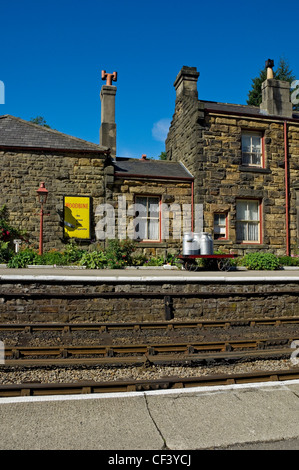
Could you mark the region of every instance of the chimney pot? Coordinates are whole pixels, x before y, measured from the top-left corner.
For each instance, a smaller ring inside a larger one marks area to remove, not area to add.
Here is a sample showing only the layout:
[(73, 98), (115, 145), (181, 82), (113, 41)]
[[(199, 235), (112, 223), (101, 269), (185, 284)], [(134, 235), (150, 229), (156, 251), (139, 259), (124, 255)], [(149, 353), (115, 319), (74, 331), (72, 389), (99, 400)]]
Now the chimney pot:
[(142, 156), (141, 160), (146, 160), (147, 159), (147, 155), (146, 154), (142, 154)]

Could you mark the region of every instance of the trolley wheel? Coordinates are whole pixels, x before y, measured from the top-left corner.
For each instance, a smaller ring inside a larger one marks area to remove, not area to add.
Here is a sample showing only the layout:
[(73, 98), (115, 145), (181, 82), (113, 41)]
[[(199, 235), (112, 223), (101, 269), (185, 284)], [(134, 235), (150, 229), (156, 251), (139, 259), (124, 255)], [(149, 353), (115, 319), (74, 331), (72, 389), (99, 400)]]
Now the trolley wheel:
[(221, 271), (227, 271), (229, 270), (231, 265), (230, 260), (231, 259), (221, 259), (217, 261), (218, 269)]
[(185, 260), (184, 266), (186, 270), (191, 271), (196, 271), (200, 268), (199, 267), (195, 260), (187, 260), (186, 262)]

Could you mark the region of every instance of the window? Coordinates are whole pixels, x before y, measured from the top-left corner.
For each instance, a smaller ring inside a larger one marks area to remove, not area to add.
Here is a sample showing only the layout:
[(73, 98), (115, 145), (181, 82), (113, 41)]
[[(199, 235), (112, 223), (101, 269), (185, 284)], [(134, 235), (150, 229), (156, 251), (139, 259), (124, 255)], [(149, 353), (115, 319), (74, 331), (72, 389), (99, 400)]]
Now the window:
[(262, 143), (262, 134), (257, 132), (244, 132), (242, 135), (242, 164), (246, 166), (256, 166), (261, 167), (263, 166)]
[(160, 241), (160, 220), (159, 209), (160, 199), (159, 197), (143, 196), (138, 196), (135, 201), (136, 205), (136, 215), (138, 219), (135, 229), (136, 239), (154, 241)]
[(217, 240), (222, 239), (226, 239), (228, 238), (227, 229), (227, 213), (215, 213), (214, 216), (214, 239)]
[(238, 242), (259, 243), (260, 241), (260, 200), (238, 200), (236, 207), (236, 218), (237, 240)]

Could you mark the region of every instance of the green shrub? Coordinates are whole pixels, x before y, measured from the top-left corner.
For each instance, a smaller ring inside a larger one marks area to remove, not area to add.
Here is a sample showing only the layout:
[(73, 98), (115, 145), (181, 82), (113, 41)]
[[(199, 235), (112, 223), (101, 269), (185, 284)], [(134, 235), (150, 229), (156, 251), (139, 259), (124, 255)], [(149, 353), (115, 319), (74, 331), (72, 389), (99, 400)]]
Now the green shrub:
[(274, 270), (280, 268), (280, 263), (278, 257), (271, 253), (258, 252), (256, 253), (252, 253), (245, 255), (243, 259), (243, 263), (248, 269), (255, 270)]
[(8, 261), (7, 266), (10, 268), (24, 268), (28, 266), (29, 265), (40, 264), (40, 256), (33, 250), (29, 248), (25, 248), (16, 254)]
[(112, 268), (114, 267), (118, 268), (119, 267), (130, 265), (132, 264), (132, 255), (136, 247), (136, 243), (132, 240), (128, 239), (124, 240), (111, 239), (113, 240), (108, 240), (108, 245), (105, 251), (107, 258), (108, 263), (108, 267)]
[(161, 257), (152, 257), (146, 262), (145, 263), (146, 266), (161, 266), (165, 264), (165, 262), (164, 257), (160, 256)]
[(9, 242), (0, 241), (0, 263), (7, 263), (14, 253), (13, 249), (11, 248)]
[(142, 254), (132, 254), (131, 259), (132, 266), (141, 266), (145, 265), (145, 264), (147, 260), (148, 259), (146, 255)]
[(299, 266), (299, 259), (298, 257), (284, 256), (280, 256), (279, 259), (280, 264), (283, 266)]
[(64, 260), (64, 264), (68, 265), (76, 263), (81, 260), (82, 256), (85, 254), (85, 250), (78, 247), (75, 242), (71, 240), (67, 245), (63, 253)]
[(79, 262), (80, 265), (85, 266), (90, 269), (101, 269), (107, 266), (107, 258), (106, 254), (102, 251), (94, 251), (92, 252), (84, 252)]
[(42, 254), (39, 259), (39, 264), (44, 265), (57, 265), (59, 266), (68, 264), (66, 259), (63, 253), (60, 252), (55, 250), (52, 250), (52, 251)]
[(19, 230), (11, 226), (9, 222), (9, 213), (7, 208), (4, 204), (0, 209), (0, 241), (7, 242), (9, 242), (11, 247), (14, 239), (20, 239), (26, 241), (27, 241), (28, 235), (27, 237), (27, 232), (22, 230)]

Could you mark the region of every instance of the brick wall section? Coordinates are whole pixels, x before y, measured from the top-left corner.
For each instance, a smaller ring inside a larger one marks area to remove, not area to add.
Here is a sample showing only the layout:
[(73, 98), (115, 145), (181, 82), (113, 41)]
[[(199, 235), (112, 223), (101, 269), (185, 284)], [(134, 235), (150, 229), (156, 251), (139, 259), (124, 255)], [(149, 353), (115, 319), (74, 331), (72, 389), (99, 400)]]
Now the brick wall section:
[[(177, 294), (173, 299), (173, 321), (178, 321), (198, 319), (208, 320), (237, 320), (253, 318), (266, 318), (299, 316), (299, 285), (297, 281), (285, 282), (278, 280), (271, 282), (223, 282), (219, 281), (211, 282), (195, 282), (190, 279), (189, 283), (172, 281), (160, 282), (98, 282), (80, 281), (71, 283), (55, 281), (23, 282), (24, 283), (2, 281), (0, 288), (0, 322), (96, 322), (122, 322), (165, 321), (164, 295)], [(91, 294), (91, 298), (66, 298), (65, 295)], [(41, 294), (40, 298), (26, 298), (24, 295), (31, 294)], [(146, 293), (158, 293), (159, 297), (146, 297)], [(92, 297), (93, 294), (108, 294), (108, 297)], [(114, 297), (115, 293), (127, 293), (127, 296)], [(19, 294), (19, 297), (11, 298), (11, 294)], [(48, 294), (48, 299), (42, 298), (43, 294)], [(133, 293), (141, 294), (134, 298)]]
[(44, 208), (46, 214), (44, 218), (44, 251), (54, 248), (59, 249), (63, 247), (62, 239), (63, 231), (62, 223), (63, 215), (63, 195), (76, 196), (92, 196), (93, 208), (105, 201), (105, 168), (107, 164), (106, 157), (99, 153), (90, 153), (66, 152), (60, 153), (18, 151), (20, 152), (0, 151), (1, 164), (0, 183), (1, 190), (0, 205), (6, 204), (9, 211), (11, 225), (17, 228), (27, 230), (33, 245), (38, 248), (40, 222), (40, 207), (36, 193), (41, 181), (44, 181), (49, 193), (47, 202)]

